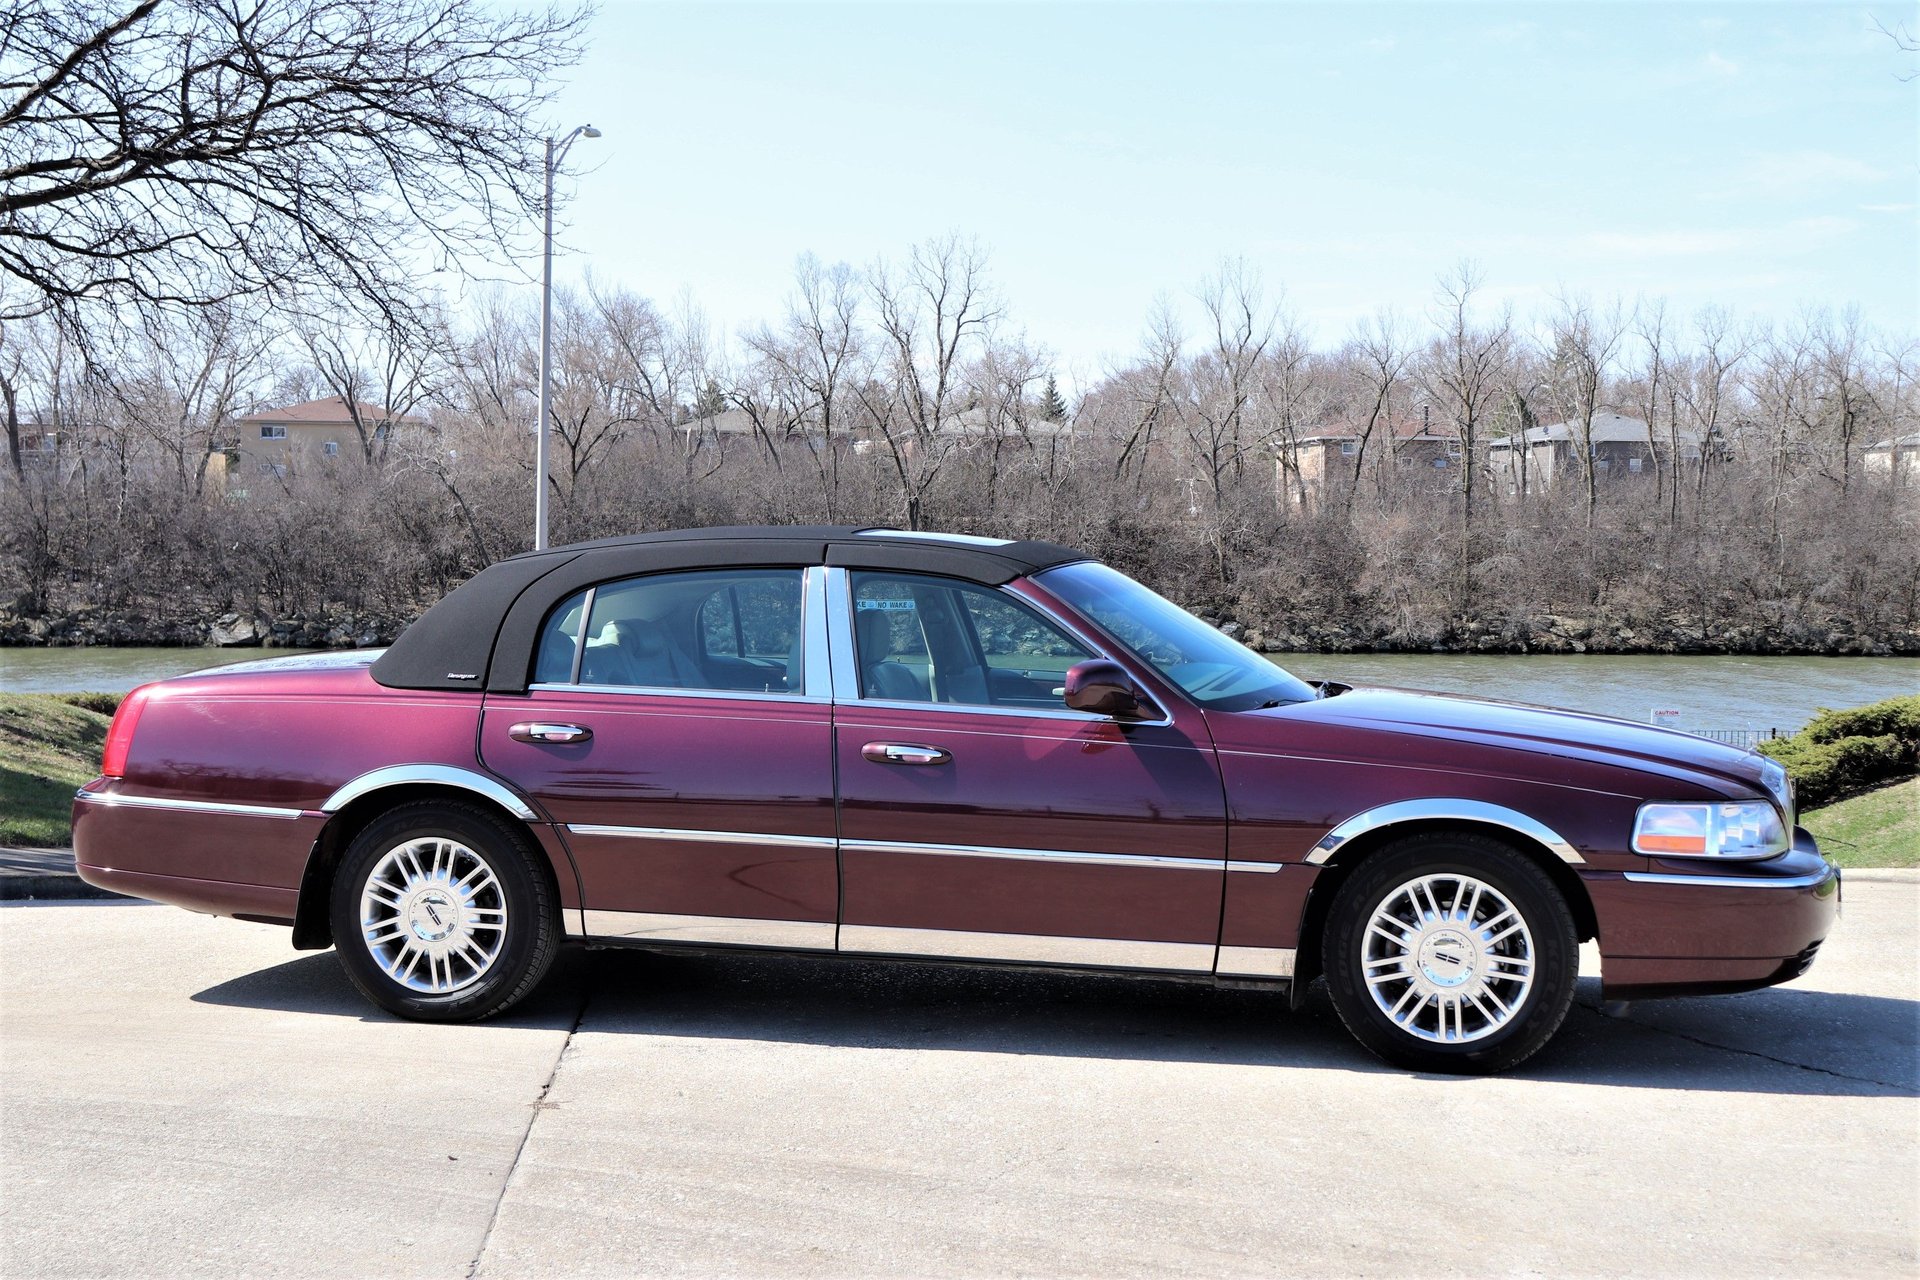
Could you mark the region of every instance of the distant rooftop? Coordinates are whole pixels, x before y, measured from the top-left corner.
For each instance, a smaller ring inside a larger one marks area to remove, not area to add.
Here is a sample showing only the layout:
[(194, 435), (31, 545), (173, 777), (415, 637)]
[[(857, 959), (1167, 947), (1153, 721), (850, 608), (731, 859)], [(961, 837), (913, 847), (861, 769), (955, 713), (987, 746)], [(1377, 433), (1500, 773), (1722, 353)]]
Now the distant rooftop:
[[(244, 423), (299, 423), (321, 425), (351, 425), (354, 419), (345, 400), (339, 397), (327, 397), (277, 409), (262, 410), (239, 419)], [(383, 407), (361, 402), (357, 406), (361, 420), (371, 422), (390, 420), (390, 411)]]

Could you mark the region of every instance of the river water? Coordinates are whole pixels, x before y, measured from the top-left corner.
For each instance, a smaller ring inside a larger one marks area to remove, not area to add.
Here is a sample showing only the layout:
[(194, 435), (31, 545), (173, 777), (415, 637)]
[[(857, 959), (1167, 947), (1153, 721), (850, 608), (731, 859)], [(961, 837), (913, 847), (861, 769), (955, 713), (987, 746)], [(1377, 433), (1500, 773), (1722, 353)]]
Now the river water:
[[(1583, 710), (1646, 722), (1656, 709), (1679, 712), (1672, 726), (1689, 731), (1743, 729), (1792, 731), (1804, 724), (1819, 707), (1847, 707), (1920, 691), (1920, 659), (1694, 656), (1349, 654), (1281, 654), (1270, 655), (1300, 677), (1443, 691)], [(0, 692), (124, 691), (144, 682), (222, 664), (298, 652), (294, 650), (94, 647), (90, 648), (0, 648)]]

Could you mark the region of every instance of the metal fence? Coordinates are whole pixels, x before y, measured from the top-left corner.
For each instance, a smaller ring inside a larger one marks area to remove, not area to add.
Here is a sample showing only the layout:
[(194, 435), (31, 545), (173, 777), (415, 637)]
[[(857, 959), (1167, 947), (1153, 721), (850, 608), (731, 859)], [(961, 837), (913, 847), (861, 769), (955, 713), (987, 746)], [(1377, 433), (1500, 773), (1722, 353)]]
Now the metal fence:
[(1768, 740), (1786, 736), (1778, 728), (1750, 729), (1688, 729), (1683, 731), (1694, 735), (1737, 747), (1751, 749)]

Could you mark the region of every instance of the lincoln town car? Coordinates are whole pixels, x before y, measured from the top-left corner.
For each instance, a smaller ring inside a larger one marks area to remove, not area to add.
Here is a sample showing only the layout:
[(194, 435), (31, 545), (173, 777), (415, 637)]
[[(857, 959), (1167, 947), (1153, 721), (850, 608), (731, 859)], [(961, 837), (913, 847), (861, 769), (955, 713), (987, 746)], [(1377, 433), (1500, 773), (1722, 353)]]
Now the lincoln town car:
[(1596, 943), (1605, 1000), (1754, 989), (1804, 973), (1838, 914), (1839, 874), (1795, 821), (1794, 792), (1781, 768), (1755, 753), (1636, 723), (1531, 706), (1297, 678), (1107, 565), (1051, 543), (854, 527), (767, 527), (661, 532), (543, 550), (498, 562), (441, 600), (385, 650), (265, 659), (140, 687), (117, 710), (98, 777), (77, 793), (73, 823), (80, 874), (94, 885), (203, 912), (290, 927), (293, 948), (336, 948), (350, 980), (376, 1005), (406, 1018), (456, 1022), (498, 1015), (540, 984), (561, 945), (776, 952), (1110, 972), (1273, 989), (1276, 1010), (1323, 976), (1336, 1014), (1366, 1049), (1407, 1068), (1460, 1072), (1505, 1070), (1542, 1048), (1568, 1014), (1584, 941)]

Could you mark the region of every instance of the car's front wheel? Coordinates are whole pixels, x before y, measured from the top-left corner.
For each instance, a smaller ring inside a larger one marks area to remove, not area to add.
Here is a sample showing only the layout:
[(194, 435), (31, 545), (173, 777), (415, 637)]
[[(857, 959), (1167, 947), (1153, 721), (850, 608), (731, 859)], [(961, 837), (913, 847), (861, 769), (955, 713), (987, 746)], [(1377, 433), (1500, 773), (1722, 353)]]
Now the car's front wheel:
[(403, 1017), (430, 1021), (472, 1021), (497, 1015), (530, 992), (550, 968), (558, 943), (558, 916), (550, 886), (524, 833), (484, 809), (455, 802), (415, 802), (398, 806), (370, 823), (349, 845), (335, 877), (330, 904), (334, 937), (350, 979), (374, 1003)]
[(1340, 889), (1328, 919), (1322, 956), (1333, 1003), (1344, 1023), (1361, 1043), (1389, 1062), (1415, 1070), (1487, 1074), (1513, 1067), (1540, 1049), (1556, 1032), (1569, 1010), (1579, 966), (1575, 924), (1563, 896), (1541, 868), (1503, 843), (1470, 833), (1437, 833), (1405, 837), (1364, 860)]

